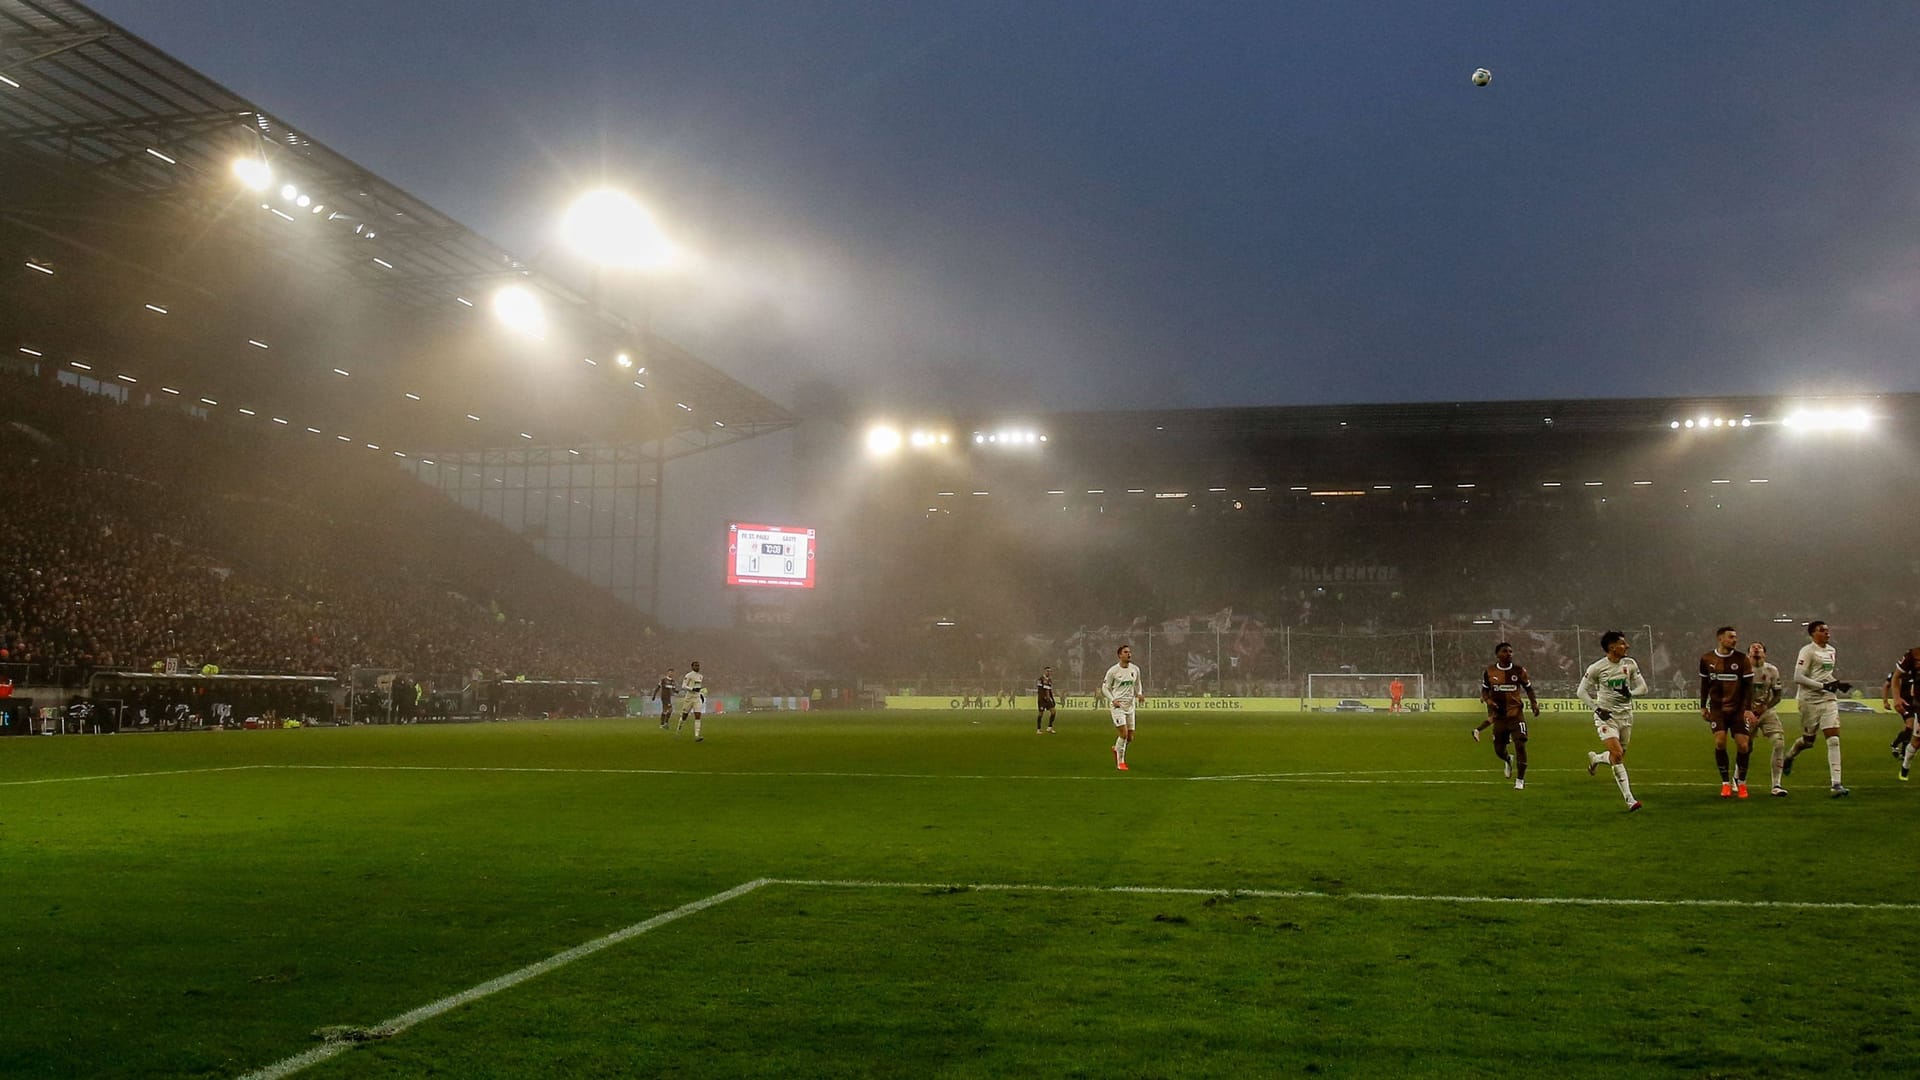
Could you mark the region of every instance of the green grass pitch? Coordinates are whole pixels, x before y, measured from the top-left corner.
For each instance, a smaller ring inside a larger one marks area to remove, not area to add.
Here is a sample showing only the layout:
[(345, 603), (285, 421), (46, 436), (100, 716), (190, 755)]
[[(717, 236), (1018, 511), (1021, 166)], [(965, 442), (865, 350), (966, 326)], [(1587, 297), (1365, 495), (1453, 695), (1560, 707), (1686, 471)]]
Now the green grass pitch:
[(1719, 800), (1709, 734), (1696, 719), (1642, 718), (1628, 763), (1645, 811), (1628, 815), (1609, 776), (1585, 773), (1592, 726), (1568, 717), (1536, 720), (1528, 790), (1514, 791), (1466, 716), (1145, 715), (1125, 774), (1113, 770), (1104, 715), (1063, 714), (1057, 736), (1036, 736), (1025, 712), (763, 715), (711, 719), (701, 745), (636, 720), (0, 740), (0, 1077), (240, 1076), (322, 1047), (319, 1030), (364, 1029), (751, 881), (762, 884), (313, 1064), (300, 1077), (1382, 1076), (1723, 1077), (1915, 1075), (1920, 1054), (1912, 991), (1920, 785), (1901, 784), (1886, 749), (1893, 718), (1845, 718), (1847, 800), (1827, 798), (1824, 747), (1802, 758), (1785, 800), (1765, 797), (1765, 755), (1756, 753), (1754, 799)]

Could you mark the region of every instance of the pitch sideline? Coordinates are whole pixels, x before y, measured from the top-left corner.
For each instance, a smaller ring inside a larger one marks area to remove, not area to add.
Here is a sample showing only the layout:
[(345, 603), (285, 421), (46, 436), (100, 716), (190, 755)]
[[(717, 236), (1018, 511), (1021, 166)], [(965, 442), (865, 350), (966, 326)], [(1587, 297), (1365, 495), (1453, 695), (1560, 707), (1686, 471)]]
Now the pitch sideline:
[[(369, 1029), (377, 1039), (390, 1037), (460, 1006), (514, 986), (662, 926), (766, 887), (964, 892), (1021, 892), (1202, 897), (1223, 896), (1261, 899), (1630, 908), (1783, 909), (1814, 912), (1846, 912), (1869, 911), (1920, 912), (1920, 902), (1780, 901), (1729, 899), (1515, 896), (1392, 893), (1243, 888), (1224, 889), (1159, 886), (922, 882), (839, 879), (757, 878), (716, 894), (697, 900), (396, 1016)], [(279, 1080), (353, 1049), (355, 1041), (333, 1040), (242, 1076), (239, 1080)]]
[[(460, 1006), (514, 986), (659, 927), (759, 889), (770, 882), (762, 877), (689, 903), (566, 950), (516, 970), (383, 1021), (369, 1029), (384, 1039)], [(243, 1076), (241, 1080), (279, 1080), (350, 1050), (357, 1043), (345, 1040), (332, 1040)]]

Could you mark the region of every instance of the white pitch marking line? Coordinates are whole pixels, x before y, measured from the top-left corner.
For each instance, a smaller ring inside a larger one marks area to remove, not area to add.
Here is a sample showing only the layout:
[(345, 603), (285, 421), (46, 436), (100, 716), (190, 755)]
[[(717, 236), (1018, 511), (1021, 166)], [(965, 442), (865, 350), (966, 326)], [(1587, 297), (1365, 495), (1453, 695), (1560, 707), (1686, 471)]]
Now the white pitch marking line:
[(1006, 892), (1093, 893), (1195, 896), (1245, 896), (1266, 899), (1310, 899), (1432, 903), (1618, 907), (1677, 907), (1823, 911), (1920, 911), (1920, 902), (1844, 902), (1766, 901), (1729, 899), (1665, 899), (1589, 897), (1548, 897), (1350, 892), (1338, 893), (1314, 890), (1219, 889), (1143, 886), (1094, 886), (992, 883), (893, 882), (866, 880), (799, 879), (769, 879), (769, 885), (805, 887), (871, 889), (935, 889)]
[(247, 770), (274, 767), (258, 765), (237, 765), (233, 766), (190, 768), (170, 770), (46, 778), (38, 779), (0, 781), (0, 786), (20, 786), (167, 776)]
[[(762, 877), (693, 902), (582, 944), (470, 988), (399, 1015), (373, 1026), (388, 1037), (470, 1002), (504, 990), (659, 927), (746, 894), (770, 882)], [(346, 1041), (330, 1041), (246, 1075), (241, 1080), (277, 1080), (350, 1050), (358, 1043)]]
[[(1104, 769), (1092, 774), (946, 774), (831, 771), (749, 771), (613, 768), (413, 765), (274, 764), (235, 767), (317, 771), (397, 771), (606, 775), (907, 780), (1113, 782), (1124, 783), (1169, 782), (1240, 782), (1286, 784), (1412, 785), (1435, 786), (1494, 786), (1495, 782), (1487, 769), (1437, 770), (1368, 770), (1349, 772), (1321, 772), (1188, 776), (1133, 775), (1123, 780)], [(1684, 782), (1640, 782), (1636, 786), (1650, 788), (1712, 787), (1705, 780)], [(1485, 780), (1428, 779), (1436, 773), (1488, 776)], [(1578, 768), (1530, 769), (1531, 774), (1574, 774), (1584, 771)], [(1686, 771), (1649, 769), (1640, 774)]]

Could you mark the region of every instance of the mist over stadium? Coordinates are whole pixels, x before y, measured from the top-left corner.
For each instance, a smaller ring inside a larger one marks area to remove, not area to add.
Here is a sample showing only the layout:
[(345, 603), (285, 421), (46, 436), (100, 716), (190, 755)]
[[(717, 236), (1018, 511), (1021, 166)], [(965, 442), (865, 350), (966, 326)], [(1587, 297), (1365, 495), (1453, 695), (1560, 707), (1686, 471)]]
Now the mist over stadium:
[[(222, 5), (0, 0), (0, 733), (0, 830), (19, 867), (0, 944), (14, 945), (39, 1004), (0, 1033), (0, 1075), (891, 1075), (1318, 1073), (1800, 1075), (1834, 1067), (1905, 1074), (1920, 1054), (1873, 1011), (1899, 977), (1875, 959), (1916, 905), (1882, 852), (1914, 824), (1908, 770), (1920, 574), (1908, 513), (1920, 420), (1920, 264), (1912, 228), (1920, 138), (1882, 117), (1913, 99), (1920, 19), (1904, 9), (1495, 14), (1388, 4), (1363, 12), (841, 4), (810, 11), (690, 6), (353, 6), (232, 19)], [(1753, 957), (1703, 945), (1732, 910), (1778, 939), (1798, 920), (1831, 927), (1765, 961), (1771, 1003), (1717, 1002), (1710, 1023), (1776, 1032), (1732, 1048), (1664, 1019), (1643, 1040), (1591, 1008), (1643, 983), (1668, 996)], [(1705, 660), (1726, 626), (1785, 672), (1770, 782), (1757, 695), (1732, 775)], [(1647, 687), (1612, 719), (1591, 681), (1605, 631), (1624, 632)], [(1096, 1036), (1106, 1000), (1135, 1017), (1175, 998), (1146, 1050)], [(1497, 718), (1489, 665), (1511, 642), (1535, 707)], [(1839, 668), (1795, 686), (1814, 625), (1830, 628)], [(1123, 645), (1139, 670), (1140, 745), (1112, 678)], [(1564, 975), (1597, 918), (1622, 952)], [(1786, 1013), (1839, 1001), (1830, 1032), (1788, 1036)], [(1830, 74), (1789, 94), (1773, 76), (1790, 58)], [(1488, 964), (1485, 934), (1508, 935), (1523, 958)], [(1616, 76), (1661, 56), (1660, 80)]]

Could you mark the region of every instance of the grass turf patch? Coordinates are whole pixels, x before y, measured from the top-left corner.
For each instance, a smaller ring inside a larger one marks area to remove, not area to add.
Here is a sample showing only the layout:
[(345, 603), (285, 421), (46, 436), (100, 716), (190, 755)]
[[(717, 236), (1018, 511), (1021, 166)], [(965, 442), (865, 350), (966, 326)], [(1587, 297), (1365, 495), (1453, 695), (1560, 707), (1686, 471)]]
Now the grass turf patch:
[[(297, 1053), (328, 1025), (367, 1026), (660, 912), (760, 876), (1484, 895), (1910, 903), (1910, 873), (1886, 851), (1913, 811), (1871, 732), (1848, 733), (1850, 800), (1823, 799), (1824, 761), (1789, 800), (1720, 801), (1704, 729), (1680, 719), (1643, 722), (1629, 762), (1648, 810), (1628, 817), (1610, 780), (1584, 774), (1590, 724), (1539, 721), (1529, 790), (1515, 793), (1462, 717), (1192, 716), (1143, 727), (1128, 775), (1113, 772), (1100, 718), (1062, 717), (1063, 735), (1034, 737), (1029, 715), (728, 717), (698, 747), (635, 721), (20, 740), (0, 746), (0, 832), (8, 873), (0, 952), (26, 992), (0, 1034), (0, 1076), (232, 1075)], [(762, 1067), (658, 1032), (635, 1044), (626, 1012), (576, 1018), (544, 988), (596, 975), (653, 986), (646, 999), (714, 1010), (700, 1040), (746, 1031), (767, 1068), (798, 1074), (889, 1072), (893, 1044), (914, 1045), (920, 1067), (963, 1073), (977, 1063), (1067, 1075), (1078, 1069), (1219, 1075), (1261, 1058), (1329, 1069), (1495, 1073), (1578, 1070), (1573, 1064), (1730, 1076), (1911, 1062), (1905, 1007), (1878, 976), (1905, 912), (1750, 909), (1496, 909), (1316, 900), (1252, 904), (1263, 925), (1328, 926), (1327, 934), (1237, 926), (1200, 900), (1047, 894), (1029, 904), (990, 894), (876, 896), (778, 885), (320, 1066), (432, 1071), (436, 1054), (468, 1054), (452, 1075), (525, 1075), (542, 1055), (619, 1075), (645, 1047), (649, 1072), (724, 1076)], [(1169, 1005), (1237, 962), (1252, 998), (1199, 995), (1231, 1010)], [(757, 1008), (724, 988), (792, 982), (810, 989)], [(1269, 937), (1308, 962), (1281, 977), (1252, 961)], [(1130, 1031), (1165, 1022), (1165, 1055), (1148, 1057)], [(218, 768), (115, 780), (20, 783), (65, 777)], [(1023, 1021), (1008, 998), (1066, 1003)], [(835, 975), (834, 956), (865, 956), (866, 976)], [(1105, 1009), (1117, 971), (1140, 985)], [(687, 955), (651, 966), (635, 959), (678, 944)], [(447, 1042), (439, 1033), (487, 1017), (480, 1032)], [(1289, 1047), (1334, 1047), (1275, 1056), (1270, 1029)], [(1770, 1002), (1817, 1002), (1794, 1019)], [(1450, 985), (1422, 962), (1477, 979)], [(533, 1038), (521, 1016), (546, 1015)]]

